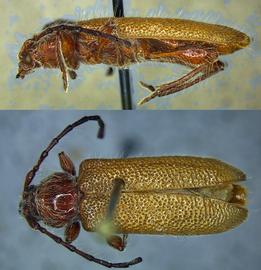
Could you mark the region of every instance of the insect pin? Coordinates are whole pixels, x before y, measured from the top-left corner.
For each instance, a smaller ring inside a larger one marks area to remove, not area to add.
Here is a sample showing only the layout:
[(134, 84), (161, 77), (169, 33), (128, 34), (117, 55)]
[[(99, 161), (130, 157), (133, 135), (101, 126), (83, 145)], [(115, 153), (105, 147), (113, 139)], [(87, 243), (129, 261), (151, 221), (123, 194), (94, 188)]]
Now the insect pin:
[(179, 92), (202, 81), (223, 70), (225, 66), (223, 62), (219, 60), (219, 56), (230, 54), (246, 47), (250, 44), (250, 39), (246, 34), (226, 26), (181, 19), (161, 18), (149, 18), (129, 17), (111, 18), (99, 18), (83, 21), (68, 21), (60, 19), (46, 25), (40, 33), (25, 41), (19, 53), (19, 68), (17, 78), (23, 78), (37, 68), (59, 68), (62, 73), (64, 88), (67, 92), (68, 86), (68, 77), (74, 80), (77, 76), (76, 71), (81, 63), (93, 65), (101, 63), (116, 67), (123, 68), (135, 63), (149, 61), (181, 64), (192, 69), (188, 74), (175, 81), (156, 86), (141, 82), (142, 86), (152, 93), (138, 103), (141, 105), (155, 98)]
[[(76, 248), (70, 243), (77, 238), (80, 230), (80, 223), (85, 230), (90, 232), (97, 231), (105, 238), (109, 245), (121, 251), (127, 246), (127, 234), (191, 235), (202, 235), (220, 233), (231, 229), (239, 225), (247, 218), (246, 197), (246, 190), (238, 183), (246, 179), (246, 175), (240, 170), (228, 164), (216, 159), (190, 156), (169, 156), (114, 159), (88, 159), (81, 162), (78, 175), (70, 158), (63, 152), (58, 155), (63, 172), (55, 172), (44, 180), (37, 186), (31, 184), (40, 166), (49, 153), (59, 140), (76, 127), (83, 124), (87, 121), (97, 121), (99, 126), (98, 138), (102, 138), (104, 133), (104, 123), (99, 116), (86, 116), (68, 126), (56, 137), (52, 141), (42, 153), (35, 166), (28, 173), (25, 180), (23, 195), (20, 205), (20, 211), (32, 228), (45, 234), (68, 249), (89, 260), (108, 267), (125, 268), (143, 261), (140, 257), (124, 263), (111, 263), (94, 257)], [(40, 225), (39, 221), (56, 228), (65, 227), (65, 241)], [(114, 233), (124, 234), (122, 238)]]

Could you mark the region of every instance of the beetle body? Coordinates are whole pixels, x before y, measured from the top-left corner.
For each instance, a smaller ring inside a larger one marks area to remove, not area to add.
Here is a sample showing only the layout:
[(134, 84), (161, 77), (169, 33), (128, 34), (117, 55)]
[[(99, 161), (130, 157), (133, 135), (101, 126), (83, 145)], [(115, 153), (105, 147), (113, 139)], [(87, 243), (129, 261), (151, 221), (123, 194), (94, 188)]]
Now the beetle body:
[(238, 225), (244, 221), (247, 215), (247, 211), (245, 207), (246, 197), (246, 191), (236, 183), (245, 179), (245, 174), (239, 170), (218, 160), (208, 158), (180, 156), (172, 157), (158, 157), (115, 159), (92, 159), (83, 161), (80, 166), (79, 175), (77, 179), (65, 173), (56, 173), (48, 177), (35, 191), (35, 202), (38, 214), (46, 224), (55, 227), (62, 227), (79, 219), (86, 231), (95, 231), (100, 223), (105, 219), (115, 179), (122, 179), (125, 184), (115, 211), (114, 223), (118, 233), (130, 233), (188, 235), (211, 234), (226, 231)]
[(34, 69), (39, 67), (52, 68), (58, 68), (62, 71), (65, 91), (68, 87), (68, 74), (72, 79), (76, 79), (76, 71), (81, 63), (88, 64), (105, 64), (122, 68), (134, 63), (149, 61), (176, 63), (193, 68), (191, 72), (177, 81), (156, 87), (142, 83), (144, 87), (153, 92), (150, 96), (141, 101), (142, 104), (157, 96), (163, 96), (180, 91), (199, 82), (224, 69), (224, 64), (218, 60), (219, 55), (229, 54), (248, 46), (251, 39), (245, 34), (232, 28), (220, 25), (210, 24), (188, 20), (160, 18), (140, 18), (101, 18), (84, 21), (74, 22), (62, 20), (58, 20), (45, 26), (42, 32), (25, 42), (19, 54), (19, 69), (17, 77), (23, 78)]
[(80, 214), (83, 227), (87, 230), (95, 230), (97, 223), (103, 219), (106, 213), (114, 179), (118, 178), (123, 179), (125, 184), (115, 212), (115, 224), (119, 232), (130, 233), (167, 234), (184, 235), (207, 234), (221, 232), (232, 228), (241, 223), (247, 217), (247, 211), (244, 207), (245, 199), (245, 191), (235, 183), (245, 179), (244, 173), (220, 161), (214, 159), (195, 157), (177, 157), (160, 157), (138, 158), (98, 160), (87, 160), (81, 163), (78, 181), (80, 190), (84, 195), (80, 203)]
[[(238, 183), (246, 179), (246, 175), (240, 170), (217, 159), (188, 156), (147, 157), (139, 158), (113, 159), (92, 159), (84, 160), (80, 165), (78, 177), (72, 161), (63, 151), (59, 155), (59, 160), (63, 172), (55, 172), (42, 181), (38, 186), (30, 185), (41, 164), (51, 150), (59, 141), (63, 137), (74, 128), (90, 120), (97, 121), (100, 127), (97, 137), (102, 138), (104, 133), (104, 124), (99, 116), (84, 117), (65, 128), (58, 136), (54, 138), (41, 155), (37, 163), (27, 175), (25, 181), (23, 196), (20, 206), (20, 211), (32, 228), (46, 234), (58, 243), (87, 259), (109, 267), (125, 267), (142, 262), (140, 257), (129, 262), (112, 264), (94, 257), (78, 249), (70, 243), (79, 236), (80, 223), (86, 231), (99, 231), (109, 244), (120, 251), (126, 247), (126, 234), (132, 233), (147, 234), (192, 235), (210, 234), (224, 232), (237, 226), (247, 218), (246, 197), (246, 190)], [(65, 241), (47, 230), (40, 225), (39, 221), (56, 228), (65, 227)], [(112, 225), (113, 230), (102, 231), (103, 225)], [(124, 234), (123, 239), (112, 234), (116, 232)]]

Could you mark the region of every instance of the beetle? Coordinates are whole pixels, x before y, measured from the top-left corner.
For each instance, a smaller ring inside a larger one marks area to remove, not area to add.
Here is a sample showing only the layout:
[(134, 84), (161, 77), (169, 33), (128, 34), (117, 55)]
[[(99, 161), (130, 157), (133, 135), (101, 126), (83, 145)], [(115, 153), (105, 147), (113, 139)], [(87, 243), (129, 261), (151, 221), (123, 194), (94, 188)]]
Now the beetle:
[(88, 64), (104, 64), (124, 68), (132, 64), (148, 61), (175, 63), (183, 65), (193, 69), (188, 74), (175, 81), (154, 87), (141, 81), (141, 85), (153, 93), (139, 102), (140, 105), (145, 103), (156, 97), (164, 96), (181, 91), (208, 78), (224, 69), (224, 63), (219, 60), (219, 56), (229, 54), (246, 47), (250, 44), (250, 39), (246, 34), (226, 26), (181, 19), (161, 18), (148, 18), (130, 17), (128, 18), (99, 18), (77, 22), (60, 19), (46, 25), (40, 33), (25, 41), (19, 53), (19, 67), (17, 77), (22, 79), (36, 68), (42, 67), (47, 68), (59, 68), (62, 73), (64, 88), (67, 92), (68, 86), (68, 75), (74, 80), (77, 76), (76, 71), (81, 63)]
[[(219, 233), (229, 230), (237, 226), (247, 218), (246, 200), (247, 196), (246, 189), (237, 183), (246, 179), (246, 175), (240, 170), (230, 165), (216, 159), (190, 156), (172, 156), (117, 159), (88, 159), (81, 162), (77, 177), (75, 168), (69, 156), (62, 151), (59, 155), (60, 164), (63, 172), (55, 172), (42, 181), (38, 186), (31, 184), (42, 163), (56, 144), (69, 132), (88, 121), (97, 121), (99, 127), (98, 138), (103, 138), (105, 125), (102, 119), (98, 115), (85, 116), (67, 127), (53, 139), (40, 156), (36, 164), (26, 175), (22, 197), (19, 207), (20, 213), (24, 216), (30, 227), (45, 234), (61, 245), (87, 259), (108, 267), (122, 268), (142, 262), (140, 256), (128, 262), (118, 263), (111, 263), (94, 257), (78, 249), (70, 243), (78, 237), (80, 230), (80, 222), (85, 230), (90, 232), (97, 231), (101, 233), (109, 245), (121, 251), (127, 244), (126, 240), (129, 233), (146, 234), (191, 235), (201, 235)], [(50, 232), (39, 224), (39, 220), (49, 226), (56, 228), (65, 227), (65, 240)], [(104, 230), (108, 223), (113, 230)], [(113, 234), (122, 233), (123, 237)]]

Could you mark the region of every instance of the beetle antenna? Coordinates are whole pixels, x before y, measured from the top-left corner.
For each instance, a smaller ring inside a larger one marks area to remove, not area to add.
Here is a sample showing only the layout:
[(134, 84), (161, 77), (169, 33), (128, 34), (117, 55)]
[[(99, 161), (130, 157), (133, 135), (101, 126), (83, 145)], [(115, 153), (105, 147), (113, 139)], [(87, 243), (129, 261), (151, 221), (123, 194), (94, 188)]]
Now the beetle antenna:
[(67, 24), (62, 24), (58, 25), (55, 25), (47, 28), (38, 35), (36, 36), (37, 38), (38, 39), (55, 31), (68, 30), (75, 31), (81, 33), (81, 32), (97, 37), (104, 38), (116, 43), (119, 43), (126, 47), (131, 47), (131, 42), (127, 40), (119, 38), (119, 37), (97, 30), (85, 28), (77, 25)]
[[(142, 261), (142, 257), (138, 257), (128, 262), (116, 263), (112, 263), (95, 257), (78, 249), (73, 245), (64, 241), (63, 239), (50, 232), (39, 224), (35, 218), (31, 215), (29, 210), (25, 207), (23, 215), (32, 229), (37, 230), (46, 235), (57, 243), (63, 246), (73, 252), (88, 260), (104, 266), (110, 268), (126, 268), (132, 265), (138, 264)], [(37, 171), (39, 170), (40, 166), (54, 146), (57, 145), (62, 138), (75, 128), (83, 124), (88, 121), (97, 121), (99, 128), (98, 132), (97, 137), (101, 139), (104, 137), (104, 133), (105, 125), (102, 119), (97, 115), (92, 116), (85, 116), (80, 119), (69, 125), (53, 139), (46, 148), (41, 154), (36, 164), (27, 174), (25, 179), (24, 190), (23, 196), (26, 197), (29, 186), (34, 178)]]
[(24, 184), (24, 197), (26, 196), (25, 191), (29, 190), (29, 186), (33, 180), (37, 171), (38, 171), (40, 166), (54, 146), (58, 144), (61, 139), (68, 133), (72, 131), (75, 128), (83, 124), (88, 121), (97, 121), (99, 128), (98, 132), (97, 137), (101, 139), (104, 137), (104, 133), (105, 125), (102, 119), (97, 115), (93, 115), (95, 116), (85, 116), (80, 119), (69, 125), (53, 139), (43, 152), (41, 154), (35, 166), (27, 173)]
[(53, 234), (46, 229), (40, 226), (39, 223), (34, 220), (29, 219), (29, 223), (32, 228), (39, 231), (52, 239), (57, 243), (63, 246), (72, 252), (74, 252), (84, 258), (88, 260), (104, 266), (110, 268), (128, 268), (128, 267), (139, 263), (142, 262), (142, 258), (138, 257), (128, 262), (114, 263), (109, 262), (95, 257), (76, 248), (75, 246), (64, 241), (59, 237)]

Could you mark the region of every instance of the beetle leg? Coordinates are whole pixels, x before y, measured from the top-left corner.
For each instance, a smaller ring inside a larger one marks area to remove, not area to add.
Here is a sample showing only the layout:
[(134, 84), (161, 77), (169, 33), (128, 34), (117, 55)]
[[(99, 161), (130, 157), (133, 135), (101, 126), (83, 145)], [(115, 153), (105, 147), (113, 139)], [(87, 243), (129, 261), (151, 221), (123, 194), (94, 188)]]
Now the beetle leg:
[(80, 232), (80, 225), (79, 221), (76, 221), (72, 223), (67, 225), (65, 229), (64, 235), (65, 237), (65, 241), (68, 243), (70, 243), (74, 241), (78, 236)]
[(140, 82), (141, 85), (145, 88), (152, 92), (156, 92), (154, 91), (159, 90), (159, 88), (164, 86), (165, 87), (170, 87), (174, 85), (175, 83), (175, 86), (180, 85), (185, 82), (188, 81), (194, 77), (201, 72), (205, 72), (203, 71), (206, 70), (206, 65), (201, 65), (190, 72), (184, 76), (177, 80), (176, 81), (165, 84), (158, 86), (155, 87), (151, 85), (145, 83), (141, 81)]
[[(219, 72), (220, 71), (224, 70), (224, 63), (218, 60), (217, 62), (202, 65), (196, 68), (186, 75), (178, 80), (169, 83), (154, 87), (155, 86), (144, 84), (146, 83), (140, 82), (142, 86), (153, 92), (152, 94), (146, 97), (139, 102), (139, 106), (151, 100), (156, 97), (166, 96), (167, 95), (179, 92), (204, 80)], [(203, 74), (197, 77), (196, 76), (201, 73)]]
[(52, 239), (57, 243), (63, 246), (72, 252), (74, 252), (80, 256), (88, 260), (104, 266), (110, 268), (126, 268), (132, 265), (138, 264), (138, 263), (142, 262), (142, 258), (140, 257), (135, 258), (132, 260), (128, 262), (116, 263), (112, 263), (95, 257), (87, 253), (80, 250), (74, 246), (69, 243), (66, 242), (61, 238), (50, 232), (46, 229), (42, 227), (39, 223), (34, 220), (27, 217), (27, 220), (30, 226), (35, 230), (37, 230), (46, 235)]
[(63, 75), (64, 87), (65, 91), (67, 91), (68, 85), (68, 73), (71, 79), (76, 79), (77, 75), (75, 71), (79, 66), (79, 58), (78, 53), (76, 47), (76, 38), (74, 34), (66, 32), (67, 31), (61, 31), (57, 32), (57, 48), (58, 64)]
[(114, 235), (113, 235), (108, 238), (107, 239), (107, 243), (112, 247), (120, 251), (123, 251), (125, 248), (127, 244), (127, 240), (128, 234), (123, 234), (123, 235), (122, 239), (120, 236)]
[(67, 68), (64, 57), (62, 50), (62, 45), (60, 33), (57, 33), (57, 46), (56, 48), (57, 52), (58, 64), (62, 73), (63, 83), (64, 89), (67, 93), (68, 89), (68, 77)]
[(68, 155), (67, 156), (64, 152), (60, 152), (58, 156), (59, 156), (60, 165), (63, 170), (68, 173), (74, 176), (76, 175), (76, 171), (73, 163), (71, 159), (70, 159)]

